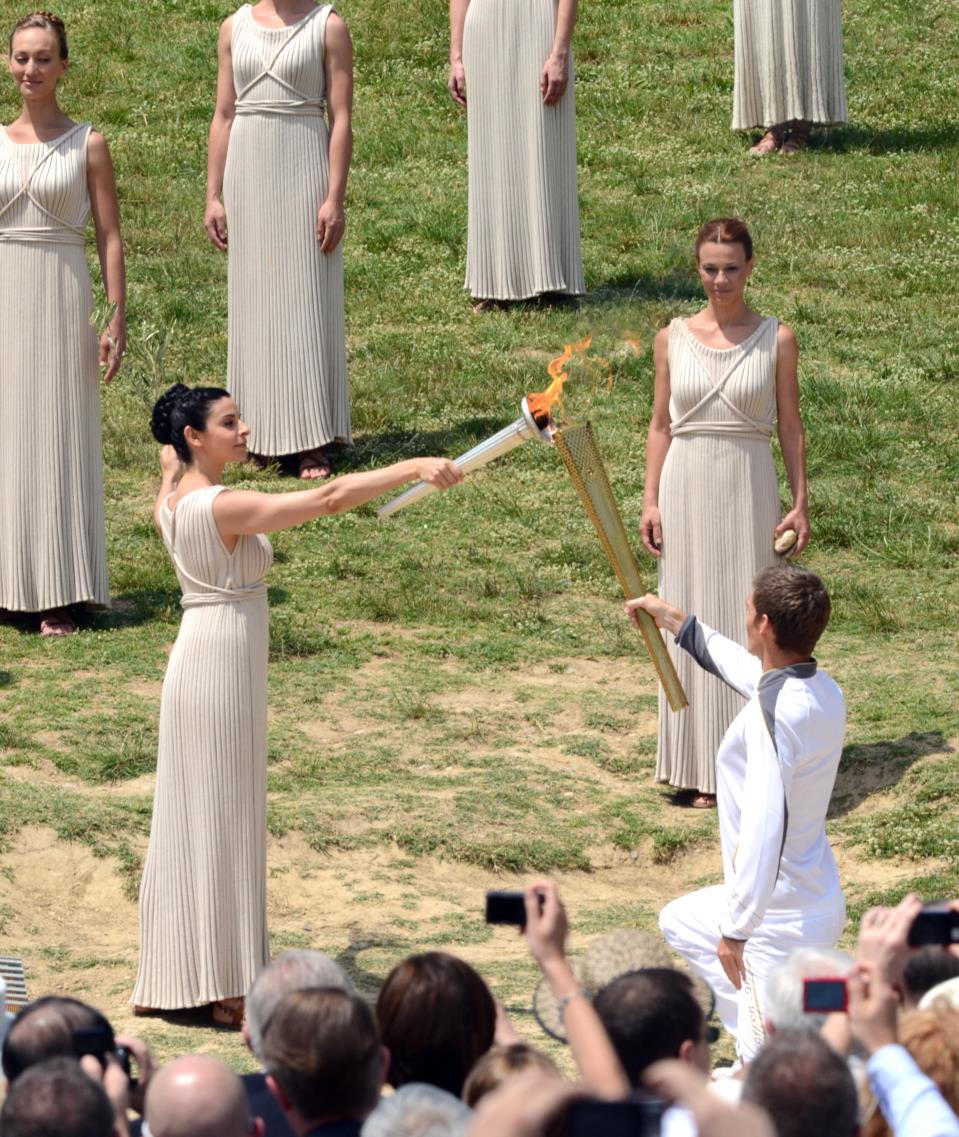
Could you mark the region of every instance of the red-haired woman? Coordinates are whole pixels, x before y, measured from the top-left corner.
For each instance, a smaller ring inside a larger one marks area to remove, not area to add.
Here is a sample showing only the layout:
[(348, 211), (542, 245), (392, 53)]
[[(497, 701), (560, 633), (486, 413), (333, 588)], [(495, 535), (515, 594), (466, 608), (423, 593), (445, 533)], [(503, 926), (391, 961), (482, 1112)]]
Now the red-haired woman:
[[(800, 414), (797, 370), (798, 350), (794, 333), (774, 317), (764, 317), (747, 306), (744, 293), (754, 266), (752, 239), (744, 222), (725, 217), (705, 223), (696, 240), (697, 269), (708, 299), (705, 309), (688, 319), (677, 318), (657, 334), (654, 344), (655, 383), (653, 412), (649, 428), (641, 535), (647, 550), (659, 559), (659, 590), (727, 636), (744, 644), (744, 604), (756, 572), (777, 560), (773, 542), (790, 528), (798, 535), (793, 551), (800, 552), (809, 540), (804, 432)], [(669, 649), (689, 698), (689, 708), (677, 714), (661, 699), (656, 780), (693, 792), (692, 805), (703, 808), (715, 805), (715, 755), (726, 728), (742, 705), (739, 697), (719, 680), (702, 672), (685, 652)], [(792, 509), (780, 520), (779, 486), (769, 442), (776, 428), (792, 493)]]

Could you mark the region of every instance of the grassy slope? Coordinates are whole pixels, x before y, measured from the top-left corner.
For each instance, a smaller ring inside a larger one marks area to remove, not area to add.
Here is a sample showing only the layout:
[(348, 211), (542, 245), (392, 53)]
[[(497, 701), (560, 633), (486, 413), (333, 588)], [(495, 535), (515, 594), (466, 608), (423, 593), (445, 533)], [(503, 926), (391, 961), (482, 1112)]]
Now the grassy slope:
[[(611, 395), (572, 396), (570, 415), (591, 414), (630, 526), (639, 518), (644, 434), (651, 398), (651, 336), (667, 319), (701, 304), (688, 261), (692, 233), (706, 216), (738, 212), (752, 223), (759, 252), (753, 302), (791, 324), (799, 337), (815, 538), (807, 562), (828, 577), (837, 611), (821, 657), (843, 684), (850, 707), (849, 743), (832, 832), (870, 858), (906, 858), (927, 891), (959, 892), (955, 826), (945, 814), (959, 774), (947, 741), (959, 735), (955, 630), (959, 411), (955, 401), (959, 224), (955, 207), (956, 130), (949, 123), (959, 19), (947, 1), (853, 0), (843, 6), (851, 128), (830, 134), (806, 157), (755, 164), (728, 129), (732, 69), (730, 5), (717, 0), (634, 3), (584, 4), (577, 36), (580, 189), (588, 295), (579, 312), (516, 311), (471, 318), (461, 287), (465, 245), (465, 120), (444, 92), (445, 24), (442, 6), (350, 0), (343, 9), (356, 43), (356, 153), (348, 206), (347, 310), (357, 467), (425, 451), (455, 454), (516, 416), (520, 394), (544, 385), (544, 364), (563, 343), (591, 331), (616, 380)], [(604, 845), (665, 859), (712, 833), (712, 819), (680, 817), (650, 783), (654, 687), (618, 614), (617, 590), (554, 453), (531, 444), (465, 487), (379, 526), (371, 509), (277, 536), (272, 586), (271, 831), (301, 832), (316, 851), (393, 846), (497, 868), (587, 868)], [(104, 398), (110, 570), (117, 606), (68, 643), (41, 643), (18, 624), (0, 624), (0, 816), (8, 834), (38, 822), (113, 857), (133, 890), (149, 821), (149, 786), (131, 781), (154, 767), (158, 686), (179, 615), (175, 579), (148, 520), (156, 453), (144, 425), (155, 394), (172, 380), (221, 382), (225, 357), (225, 264), (201, 233), (206, 131), (213, 98), (215, 26), (230, 6), (194, 0), (60, 4), (74, 36), (64, 107), (105, 130), (118, 168), (130, 274), (130, 351), (125, 369)], [(638, 678), (635, 688), (572, 685), (563, 677), (595, 661)], [(512, 711), (484, 705), (483, 692), (507, 687)], [(625, 917), (612, 907), (590, 917), (597, 929)], [(317, 725), (340, 716), (352, 729), (324, 734)], [(21, 8), (0, 0), (0, 23), (10, 24)], [(423, 928), (411, 927), (396, 945), (421, 943)], [(0, 105), (5, 120), (17, 113), (8, 88)], [(281, 483), (239, 472), (265, 489)], [(469, 938), (454, 920), (442, 934)]]

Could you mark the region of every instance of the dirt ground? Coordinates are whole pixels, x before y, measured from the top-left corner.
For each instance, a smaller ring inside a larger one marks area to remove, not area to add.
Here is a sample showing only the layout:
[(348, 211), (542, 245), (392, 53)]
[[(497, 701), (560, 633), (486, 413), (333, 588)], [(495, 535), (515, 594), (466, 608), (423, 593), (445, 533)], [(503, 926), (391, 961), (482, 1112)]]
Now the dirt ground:
[[(544, 1042), (528, 1008), (536, 977), (522, 939), (511, 929), (488, 929), (482, 919), (484, 892), (491, 887), (521, 887), (528, 879), (434, 857), (415, 857), (393, 845), (373, 845), (350, 851), (317, 852), (294, 830), (268, 844), (268, 903), (272, 948), (312, 946), (332, 954), (346, 966), (362, 990), (370, 995), (394, 962), (413, 951), (428, 948), (455, 951), (482, 971), (530, 1041)], [(23, 958), (30, 996), (55, 992), (76, 995), (102, 1008), (117, 1028), (146, 1037), (162, 1059), (193, 1049), (217, 1053), (241, 1068), (252, 1065), (237, 1036), (195, 1021), (133, 1018), (130, 1000), (137, 970), (138, 914), (112, 858), (97, 858), (86, 845), (60, 841), (51, 829), (27, 828), (13, 836), (0, 867), (0, 931), (3, 954)], [(586, 729), (579, 692), (602, 691), (613, 699), (634, 700), (637, 690), (654, 691), (652, 678), (639, 661), (575, 659), (565, 667), (534, 665), (521, 675), (492, 671), (480, 686), (437, 693), (432, 702), (450, 720), (483, 716), (516, 724), (517, 736), (503, 754), (504, 761), (544, 766), (622, 788), (615, 776), (558, 745), (563, 737)], [(627, 851), (604, 844), (587, 850), (592, 871), (556, 874), (570, 915), (574, 953), (602, 930), (631, 923), (654, 931), (658, 909), (678, 894), (720, 878), (719, 848), (712, 841), (683, 850), (668, 864), (656, 864), (648, 847)], [(301, 720), (300, 729), (322, 750), (379, 725), (364, 716), (361, 696), (346, 706), (339, 691), (326, 700), (315, 720)], [(850, 898), (918, 875), (915, 863), (866, 860), (840, 842), (834, 846)], [(153, 774), (109, 786), (90, 787), (45, 763), (5, 768), (6, 777), (64, 785), (84, 795), (150, 794)], [(858, 787), (849, 817), (868, 814), (886, 802), (891, 789), (881, 777)], [(656, 732), (653, 713), (634, 710), (619, 741), (624, 745)], [(386, 679), (375, 661), (353, 676), (359, 697), (365, 684), (379, 689)], [(670, 826), (702, 821), (695, 811), (665, 804)], [(537, 716), (520, 713), (540, 705), (548, 707), (549, 737), (544, 737)], [(870, 771), (856, 768), (855, 781), (869, 780)], [(936, 761), (934, 753), (918, 761)]]

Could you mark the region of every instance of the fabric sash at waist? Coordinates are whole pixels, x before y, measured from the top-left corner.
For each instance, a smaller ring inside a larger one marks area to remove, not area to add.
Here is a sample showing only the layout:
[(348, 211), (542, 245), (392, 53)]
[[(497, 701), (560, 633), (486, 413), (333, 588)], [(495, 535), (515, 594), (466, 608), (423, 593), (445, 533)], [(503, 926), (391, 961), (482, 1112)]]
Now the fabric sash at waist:
[(267, 596), (267, 587), (263, 581), (248, 587), (230, 590), (226, 589), (212, 589), (207, 592), (194, 592), (184, 593), (181, 600), (182, 609), (189, 609), (197, 607), (238, 603), (243, 603), (260, 600), (265, 600)]
[(770, 441), (774, 428), (746, 422), (687, 422), (671, 427), (671, 434), (672, 438), (694, 435), (715, 435), (730, 436), (742, 439), (765, 441)]
[(236, 101), (235, 112), (237, 116), (261, 114), (268, 114), (292, 116), (323, 116), (325, 108), (325, 100), (321, 99), (317, 100), (260, 101), (250, 99)]
[(44, 243), (84, 247), (85, 242), (83, 232), (77, 232), (66, 229), (42, 228), (16, 228), (14, 229), (0, 229), (0, 242), (23, 243)]

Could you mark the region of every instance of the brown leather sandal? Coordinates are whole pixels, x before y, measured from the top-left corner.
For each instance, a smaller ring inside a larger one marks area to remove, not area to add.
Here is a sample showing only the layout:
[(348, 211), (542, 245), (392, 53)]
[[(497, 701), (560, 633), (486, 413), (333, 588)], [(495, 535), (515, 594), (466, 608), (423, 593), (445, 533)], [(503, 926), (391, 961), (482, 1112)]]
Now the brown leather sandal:
[(803, 121), (797, 121), (790, 125), (787, 136), (781, 147), (782, 155), (795, 155), (809, 148), (811, 137), (811, 123)]
[(64, 608), (54, 608), (41, 613), (39, 624), (39, 633), (41, 637), (47, 638), (69, 636), (77, 631), (76, 623)]
[(758, 157), (764, 157), (779, 151), (783, 145), (784, 132), (782, 128), (775, 126), (766, 130), (757, 143), (751, 147), (749, 154)]
[(218, 1026), (238, 1030), (242, 1028), (245, 1014), (245, 1000), (241, 998), (233, 998), (215, 1001), (211, 1006), (211, 1015), (213, 1023)]
[(311, 450), (301, 452), (299, 456), (299, 477), (303, 480), (324, 480), (330, 478), (333, 472), (330, 462), (322, 447), (318, 447)]

